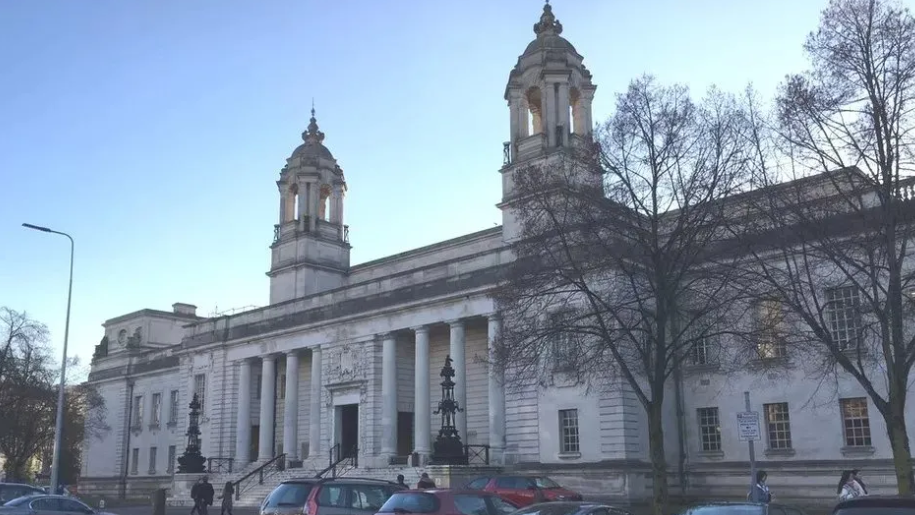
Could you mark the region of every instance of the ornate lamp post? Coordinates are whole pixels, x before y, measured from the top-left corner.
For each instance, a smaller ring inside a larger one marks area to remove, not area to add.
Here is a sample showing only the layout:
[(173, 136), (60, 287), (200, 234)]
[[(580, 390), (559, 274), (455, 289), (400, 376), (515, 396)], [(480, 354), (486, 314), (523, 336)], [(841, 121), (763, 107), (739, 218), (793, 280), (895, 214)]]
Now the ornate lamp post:
[(439, 433), (433, 445), (433, 450), (430, 463), (438, 465), (466, 465), (468, 461), (460, 436), (455, 425), (455, 414), (464, 411), (454, 398), (454, 388), (455, 384), (452, 379), (455, 375), (450, 356), (446, 356), (445, 364), (441, 371), (440, 376), (444, 378), (441, 383), (442, 389), (442, 398), (434, 414), (441, 414), (442, 419)]
[(199, 428), (200, 404), (196, 392), (190, 404), (189, 424), (187, 432), (187, 445), (185, 451), (178, 459), (178, 473), (202, 473), (206, 471), (204, 464), (206, 460), (201, 454), (200, 445), (200, 432)]

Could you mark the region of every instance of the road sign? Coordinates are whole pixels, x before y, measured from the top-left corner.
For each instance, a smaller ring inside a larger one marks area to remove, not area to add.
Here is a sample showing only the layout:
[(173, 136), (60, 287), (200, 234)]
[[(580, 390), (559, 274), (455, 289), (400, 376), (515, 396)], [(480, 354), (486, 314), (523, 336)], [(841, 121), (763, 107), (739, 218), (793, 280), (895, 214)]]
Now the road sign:
[(759, 421), (759, 413), (754, 411), (738, 412), (737, 417), (740, 441), (754, 441), (761, 440)]

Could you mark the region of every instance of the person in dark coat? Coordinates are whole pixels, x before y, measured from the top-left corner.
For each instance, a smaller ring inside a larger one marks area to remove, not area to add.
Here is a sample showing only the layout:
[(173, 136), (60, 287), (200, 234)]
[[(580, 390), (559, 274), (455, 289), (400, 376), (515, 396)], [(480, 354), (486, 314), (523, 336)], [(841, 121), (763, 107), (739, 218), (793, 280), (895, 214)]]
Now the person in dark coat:
[(193, 505), (189, 515), (193, 515), (196, 513), (199, 515), (201, 514), (200, 507), (200, 490), (203, 479), (201, 478), (194, 484), (192, 488), (190, 493)]
[(417, 489), (432, 489), (436, 487), (435, 482), (429, 477), (427, 473), (423, 472), (417, 484)]
[(232, 515), (233, 503), (234, 487), (232, 482), (228, 481), (225, 485), (221, 497), (222, 501), (221, 508), (221, 515), (226, 515), (227, 512), (228, 515)]
[(401, 486), (406, 489), (410, 487), (405, 483), (405, 478), (403, 474), (398, 474), (396, 480), (397, 485)]
[(201, 515), (207, 515), (207, 508), (213, 505), (213, 497), (217, 494), (213, 490), (213, 486), (207, 480), (205, 475), (200, 481), (199, 488), (197, 490), (197, 512)]

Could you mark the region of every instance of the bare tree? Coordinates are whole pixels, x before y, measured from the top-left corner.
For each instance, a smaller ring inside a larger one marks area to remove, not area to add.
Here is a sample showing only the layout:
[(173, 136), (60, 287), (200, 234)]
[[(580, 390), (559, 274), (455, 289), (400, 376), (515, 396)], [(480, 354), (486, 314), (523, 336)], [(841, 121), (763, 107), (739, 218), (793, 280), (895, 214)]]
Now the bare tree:
[(595, 388), (618, 388), (620, 383), (632, 390), (647, 414), (655, 509), (658, 514), (668, 501), (667, 463), (664, 446), (664, 402), (679, 364), (701, 354), (713, 361), (708, 344), (735, 332), (734, 326), (722, 321), (739, 315), (741, 290), (729, 287), (740, 268), (727, 265), (734, 257), (722, 243), (722, 199), (739, 190), (746, 182), (746, 163), (750, 158), (747, 118), (734, 98), (713, 90), (699, 106), (693, 103), (685, 87), (659, 85), (651, 76), (633, 80), (627, 92), (618, 97), (616, 112), (596, 133), (594, 144), (567, 151), (545, 165), (521, 167), (512, 176), (516, 192), (514, 209), (521, 231), (513, 246), (516, 258), (496, 298), (506, 318), (496, 356), (516, 383), (570, 380)]
[[(32, 319), (25, 312), (18, 312), (5, 307), (0, 309), (0, 336), (2, 343), (0, 350), (0, 452), (5, 458), (5, 473), (9, 479), (27, 479), (34, 458), (49, 462), (49, 451), (53, 444), (57, 401), (59, 369), (51, 356), (46, 325)], [(65, 462), (73, 446), (78, 449), (86, 435), (98, 437), (107, 431), (104, 401), (95, 389), (88, 386), (80, 385), (69, 388), (66, 395), (64, 453)], [(70, 460), (78, 465), (78, 451)]]
[[(819, 28), (808, 37), (805, 47), (812, 65), (808, 72), (788, 77), (778, 96), (776, 117), (770, 124), (761, 116), (754, 116), (760, 183), (766, 186), (747, 207), (757, 219), (754, 239), (745, 246), (751, 250), (759, 293), (778, 303), (785, 319), (779, 324), (790, 351), (819, 364), (827, 373), (851, 377), (859, 383), (884, 420), (892, 447), (899, 494), (913, 494), (911, 454), (904, 414), (915, 351), (912, 250), (913, 208), (913, 114), (915, 110), (915, 22), (910, 12), (893, 2), (881, 0), (833, 0), (822, 14)], [(870, 426), (846, 430), (847, 445), (870, 447)], [(866, 403), (859, 406), (847, 401), (843, 409), (863, 420)], [(771, 140), (765, 129), (776, 129)]]

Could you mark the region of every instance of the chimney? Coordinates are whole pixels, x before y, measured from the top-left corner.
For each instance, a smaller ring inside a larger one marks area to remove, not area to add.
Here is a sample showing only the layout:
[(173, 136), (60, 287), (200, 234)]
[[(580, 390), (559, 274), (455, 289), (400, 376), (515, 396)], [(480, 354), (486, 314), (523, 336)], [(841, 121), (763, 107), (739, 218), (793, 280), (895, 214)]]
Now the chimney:
[(195, 305), (184, 303), (176, 303), (172, 305), (174, 313), (182, 315), (196, 316), (196, 311), (197, 307)]

